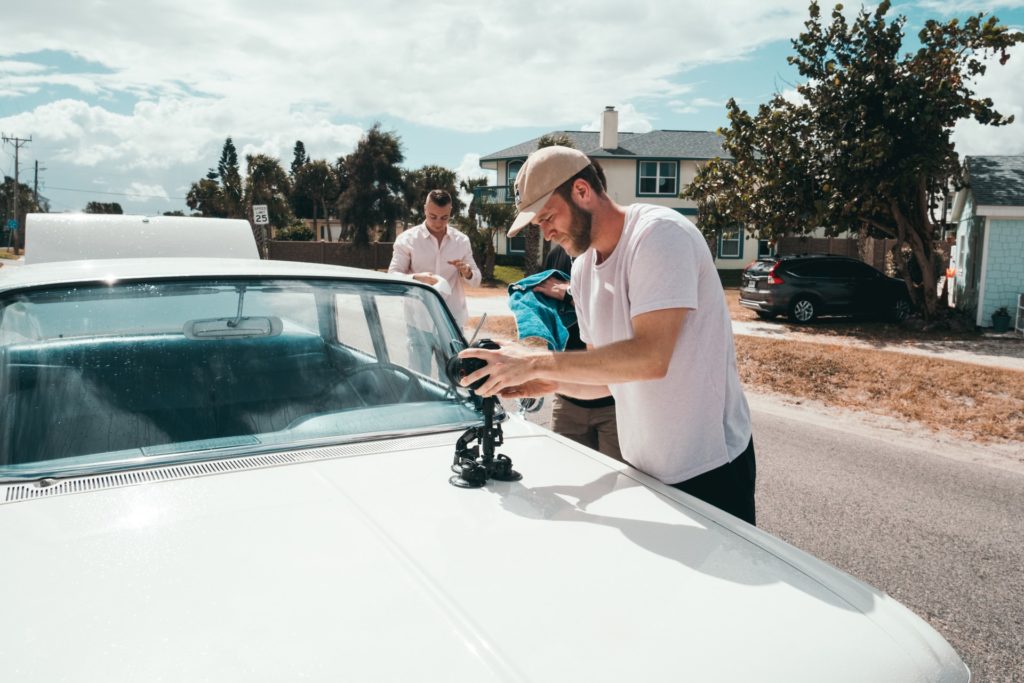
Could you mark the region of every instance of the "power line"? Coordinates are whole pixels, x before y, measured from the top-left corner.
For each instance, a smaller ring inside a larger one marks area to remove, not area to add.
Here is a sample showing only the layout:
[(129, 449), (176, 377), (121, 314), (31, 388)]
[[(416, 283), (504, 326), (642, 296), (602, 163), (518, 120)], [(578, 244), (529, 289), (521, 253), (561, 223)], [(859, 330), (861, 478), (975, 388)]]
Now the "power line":
[(188, 198), (182, 197), (171, 197), (164, 195), (150, 195), (139, 193), (132, 193), (101, 191), (88, 189), (70, 188), (58, 187), (50, 185), (45, 185), (44, 190), (54, 190), (76, 192), (90, 194), (98, 194), (119, 196), (139, 198), (177, 200), (185, 201)]

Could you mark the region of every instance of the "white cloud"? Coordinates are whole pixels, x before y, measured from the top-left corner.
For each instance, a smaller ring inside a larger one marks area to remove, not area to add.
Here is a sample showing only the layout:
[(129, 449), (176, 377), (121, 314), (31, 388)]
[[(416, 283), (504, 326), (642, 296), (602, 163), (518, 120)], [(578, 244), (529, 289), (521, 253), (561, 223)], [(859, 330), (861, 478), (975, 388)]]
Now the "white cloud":
[(13, 74), (27, 74), (38, 73), (46, 70), (45, 66), (32, 62), (13, 60), (0, 60), (0, 77), (7, 76)]
[(976, 96), (992, 98), (995, 109), (1005, 116), (1013, 115), (1016, 119), (1011, 125), (997, 127), (982, 125), (973, 120), (962, 121), (955, 127), (953, 137), (958, 152), (962, 157), (968, 155), (1001, 155), (1024, 154), (1024, 89), (1020, 88), (1024, 80), (1024, 47), (1019, 46), (1011, 52), (1011, 56), (1005, 65), (999, 65), (996, 58), (989, 59), (987, 72), (976, 84)]
[(1024, 0), (998, 0), (987, 2), (976, 2), (968, 0), (922, 0), (913, 4), (917, 7), (946, 15), (961, 16), (983, 12), (990, 13), (1005, 9), (1024, 8)]
[(806, 103), (806, 100), (803, 95), (794, 88), (786, 88), (779, 93), (782, 98), (792, 104), (797, 105), (802, 105)]
[[(617, 108), (618, 112), (618, 131), (625, 132), (644, 133), (649, 132), (654, 129), (650, 121), (651, 117), (636, 110), (635, 106), (627, 103)], [(589, 131), (600, 131), (602, 115), (598, 115), (597, 118), (582, 126), (580, 130)]]
[(482, 169), (479, 164), (481, 154), (477, 153), (468, 153), (463, 156), (461, 163), (454, 170), (459, 180), (465, 180), (471, 178), (475, 178), (484, 177), (488, 178), (488, 184), (493, 185), (496, 177), (496, 172), (492, 170)]
[(130, 186), (123, 191), (128, 196), (126, 201), (133, 202), (144, 203), (155, 198), (166, 200), (170, 199), (167, 192), (161, 185), (155, 184), (151, 185), (137, 182), (133, 182)]
[[(422, 124), (468, 131), (551, 122), (577, 121), (611, 102), (626, 102), (645, 96), (670, 97), (683, 91), (672, 79), (688, 67), (740, 57), (758, 45), (792, 35), (806, 11), (805, 3), (794, 0), (765, 0), (755, 5), (743, 0), (723, 0), (717, 3), (639, 1), (625, 11), (618, 2), (560, 2), (480, 3), (468, 0), (452, 0), (439, 7), (434, 4), (341, 2), (246, 3), (241, 0), (183, 5), (169, 0), (153, 0), (118, 6), (118, 22), (86, 3), (61, 2), (60, 21), (53, 22), (54, 2), (35, 3), (6, 18), (3, 51), (12, 54), (42, 49), (68, 51), (108, 68), (113, 73), (61, 75), (49, 72), (36, 74), (36, 85), (61, 82), (86, 92), (129, 92), (153, 98), (176, 97), (189, 92), (204, 94), (255, 107), (319, 105), (351, 117), (397, 116)], [(179, 82), (188, 73), (188, 88)]]
[(726, 100), (716, 100), (704, 97), (697, 97), (690, 99), (680, 99), (668, 101), (667, 105), (672, 112), (680, 114), (693, 114), (707, 108), (724, 109), (726, 104)]
[[(282, 108), (263, 110), (251, 106), (236, 110), (228, 101), (209, 98), (177, 99), (138, 102), (130, 114), (119, 114), (80, 100), (58, 100), (17, 115), (0, 119), (0, 127), (36, 137), (40, 143), (50, 145), (51, 159), (67, 164), (90, 167), (115, 162), (126, 168), (159, 168), (215, 160), (225, 137), (232, 135), (241, 152), (261, 151), (283, 158), (290, 155), (295, 140), (302, 139), (311, 156), (331, 160), (352, 150), (363, 131), (359, 126), (334, 124), (322, 115), (300, 111), (290, 112)], [(253, 131), (250, 143), (246, 131)]]

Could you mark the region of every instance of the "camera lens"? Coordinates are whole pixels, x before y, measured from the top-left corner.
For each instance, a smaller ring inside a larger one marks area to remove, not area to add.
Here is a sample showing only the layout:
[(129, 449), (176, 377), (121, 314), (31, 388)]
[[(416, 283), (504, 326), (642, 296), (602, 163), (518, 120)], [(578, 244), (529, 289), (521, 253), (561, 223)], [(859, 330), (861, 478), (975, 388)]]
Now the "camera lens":
[[(462, 358), (456, 355), (450, 358), (446, 366), (448, 377), (455, 385), (461, 385), (461, 380), (470, 374), (486, 366), (486, 361), (478, 358)], [(489, 339), (482, 339), (472, 344), (470, 348), (482, 348), (492, 350), (501, 349), (497, 343)], [(479, 389), (489, 376), (484, 376), (468, 387), (472, 390)]]

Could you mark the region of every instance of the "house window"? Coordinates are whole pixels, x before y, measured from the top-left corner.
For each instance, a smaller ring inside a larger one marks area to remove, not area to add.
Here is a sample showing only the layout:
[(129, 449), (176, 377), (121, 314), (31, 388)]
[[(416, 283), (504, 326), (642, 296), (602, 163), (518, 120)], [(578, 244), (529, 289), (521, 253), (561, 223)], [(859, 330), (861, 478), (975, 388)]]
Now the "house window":
[(674, 196), (678, 194), (678, 162), (672, 161), (639, 161), (638, 166), (638, 195), (669, 195)]
[(775, 256), (774, 251), (775, 251), (773, 243), (769, 240), (763, 239), (758, 239), (757, 258), (761, 258)]
[(507, 248), (509, 253), (525, 253), (525, 237), (522, 233), (508, 239), (508, 243)]
[(508, 162), (506, 170), (506, 185), (509, 187), (513, 187), (518, 174), (523, 165), (524, 162), (519, 160)]
[(723, 259), (738, 259), (742, 258), (742, 253), (743, 231), (741, 227), (736, 227), (722, 230), (719, 235), (718, 244), (718, 258)]

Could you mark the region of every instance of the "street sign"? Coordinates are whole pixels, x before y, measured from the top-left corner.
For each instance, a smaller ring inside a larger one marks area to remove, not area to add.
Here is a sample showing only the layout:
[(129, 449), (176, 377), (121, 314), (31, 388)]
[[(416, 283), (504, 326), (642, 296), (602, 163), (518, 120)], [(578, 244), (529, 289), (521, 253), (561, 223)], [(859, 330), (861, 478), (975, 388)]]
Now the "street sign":
[(7, 228), (10, 229), (17, 229), (18, 225), (17, 220), (12, 218), (7, 220)]
[(267, 209), (267, 205), (253, 205), (253, 222), (257, 225), (265, 225), (269, 223), (269, 218)]

